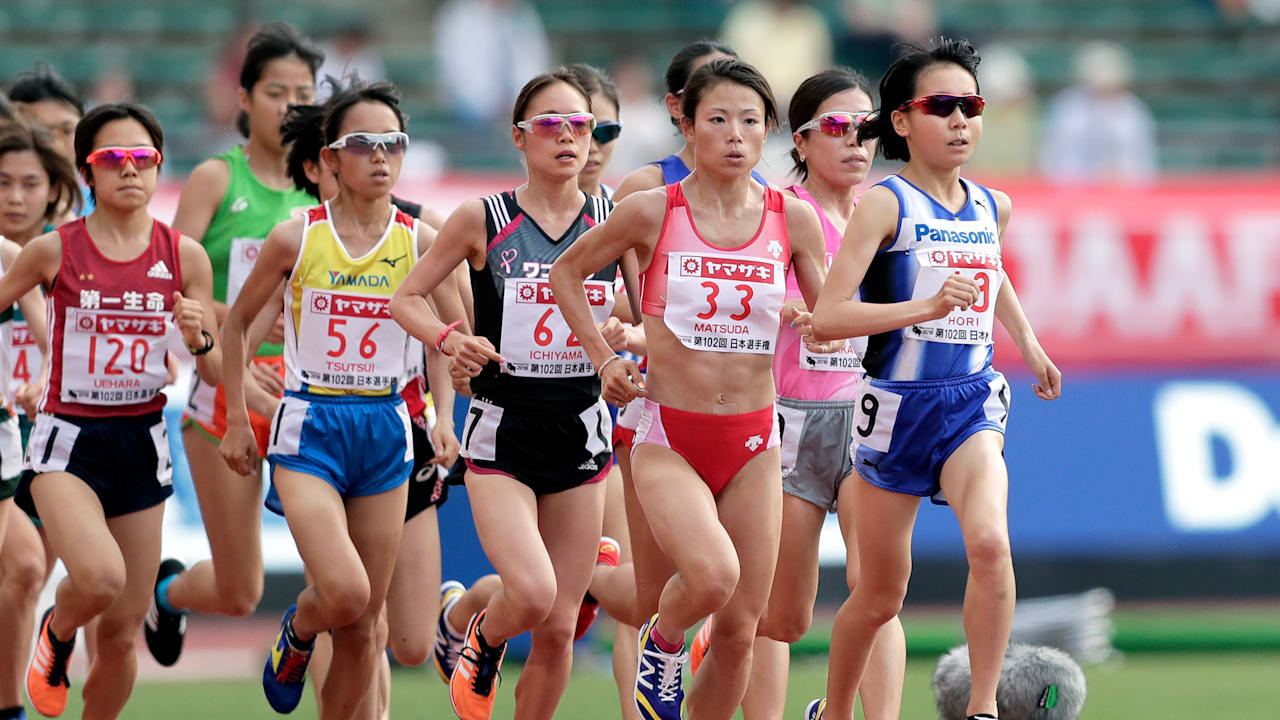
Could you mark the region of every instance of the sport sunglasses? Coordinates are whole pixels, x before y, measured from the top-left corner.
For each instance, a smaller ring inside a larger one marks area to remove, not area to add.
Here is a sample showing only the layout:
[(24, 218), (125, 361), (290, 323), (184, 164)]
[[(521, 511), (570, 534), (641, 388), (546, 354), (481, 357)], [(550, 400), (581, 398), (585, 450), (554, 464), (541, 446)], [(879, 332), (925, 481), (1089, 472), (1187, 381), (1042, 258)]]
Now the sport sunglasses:
[(409, 145), (409, 137), (405, 132), (394, 132), (378, 133), (362, 132), (350, 133), (339, 138), (327, 146), (332, 150), (344, 149), (356, 155), (366, 156), (371, 155), (379, 149), (390, 155), (399, 155), (405, 153)]
[(110, 146), (101, 148), (89, 154), (86, 159), (87, 164), (108, 169), (118, 169), (123, 167), (126, 162), (131, 162), (137, 170), (143, 170), (158, 166), (162, 161), (162, 153), (154, 147), (128, 147)]
[(847, 133), (856, 129), (873, 118), (874, 114), (869, 111), (852, 112), (846, 111), (833, 111), (821, 115), (800, 126), (794, 132), (801, 133), (816, 128), (823, 134), (834, 137), (842, 137)]
[(592, 131), (592, 135), (593, 139), (601, 144), (607, 144), (618, 138), (622, 129), (622, 122), (603, 122), (597, 124)]
[(913, 108), (918, 108), (924, 113), (940, 117), (949, 117), (954, 111), (958, 105), (964, 116), (970, 118), (981, 115), (985, 106), (985, 100), (979, 95), (964, 95), (960, 96), (944, 94), (935, 94), (918, 98), (905, 102), (897, 108), (901, 113)]
[(567, 126), (574, 136), (583, 136), (593, 132), (597, 126), (595, 117), (590, 113), (576, 113), (574, 114), (548, 114), (538, 115), (526, 120), (515, 123), (516, 127), (544, 137), (555, 137), (561, 134)]

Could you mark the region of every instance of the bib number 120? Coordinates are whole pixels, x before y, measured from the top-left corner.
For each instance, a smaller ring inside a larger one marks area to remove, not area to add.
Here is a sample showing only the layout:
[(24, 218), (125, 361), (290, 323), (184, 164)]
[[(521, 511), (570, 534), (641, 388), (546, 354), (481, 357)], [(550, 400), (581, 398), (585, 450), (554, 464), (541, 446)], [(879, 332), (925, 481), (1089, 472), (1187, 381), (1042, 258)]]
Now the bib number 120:
[[(115, 337), (105, 337), (105, 344), (109, 347), (103, 348), (104, 354), (110, 352), (111, 354), (102, 371), (104, 375), (123, 375), (125, 370), (117, 365), (126, 347), (125, 341)], [(129, 370), (136, 374), (146, 374), (146, 360), (150, 347), (146, 340), (139, 338), (132, 341), (129, 352)], [(98, 343), (99, 337), (95, 335), (89, 339), (88, 370), (91, 375), (97, 373), (98, 351)]]

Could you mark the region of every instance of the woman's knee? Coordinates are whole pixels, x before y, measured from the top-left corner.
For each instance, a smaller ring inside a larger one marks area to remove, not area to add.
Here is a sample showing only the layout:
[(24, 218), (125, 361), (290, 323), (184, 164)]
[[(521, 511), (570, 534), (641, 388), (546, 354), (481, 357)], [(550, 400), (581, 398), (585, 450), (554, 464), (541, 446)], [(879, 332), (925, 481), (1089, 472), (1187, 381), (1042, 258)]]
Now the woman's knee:
[(687, 573), (681, 572), (687, 591), (697, 599), (697, 604), (717, 609), (724, 606), (734, 594), (740, 578), (740, 567), (735, 554), (731, 554), (717, 562), (699, 563), (698, 567), (690, 568)]
[(80, 571), (71, 579), (75, 592), (85, 604), (100, 611), (111, 605), (125, 589), (126, 576), (123, 564), (104, 563)]
[(1012, 564), (1009, 538), (1007, 528), (995, 525), (976, 528), (965, 537), (965, 544), (971, 572), (976, 576), (983, 579), (1011, 570)]
[(757, 633), (759, 622), (750, 617), (725, 613), (719, 613), (716, 617), (712, 626), (711, 643), (719, 652), (723, 652), (728, 656), (742, 656), (750, 651), (754, 644)]
[[(361, 574), (338, 581), (329, 582), (323, 585), (317, 584), (316, 589), (329, 620), (333, 628), (345, 627), (360, 622), (368, 607), (370, 598), (370, 589), (367, 579)], [(374, 631), (373, 618), (368, 618), (367, 630), (371, 638)]]
[(758, 634), (780, 642), (793, 643), (799, 641), (809, 629), (812, 623), (812, 604), (794, 604), (784, 607), (780, 604), (776, 606), (771, 606), (765, 616), (761, 619)]
[(131, 656), (135, 651), (138, 628), (144, 617), (134, 615), (129, 617), (102, 615), (97, 621), (94, 647), (97, 658), (116, 660)]
[(556, 599), (557, 587), (553, 573), (544, 577), (539, 574), (529, 574), (524, 576), (508, 580), (504, 578), (503, 591), (508, 604), (514, 614), (517, 625), (524, 628), (533, 628), (543, 625), (552, 611)]
[(576, 613), (567, 617), (559, 617), (560, 613), (550, 615), (542, 624), (530, 631), (533, 647), (537, 648), (538, 652), (561, 653), (571, 654), (576, 625)]
[(223, 581), (221, 573), (218, 578), (217, 589), (222, 605), (223, 614), (230, 617), (239, 618), (247, 617), (255, 611), (263, 595), (264, 580), (261, 574), (256, 573), (251, 575), (232, 576)]
[(45, 559), (43, 553), (34, 553), (12, 558), (11, 562), (6, 562), (3, 569), (4, 575), (0, 582), (6, 590), (5, 594), (10, 602), (34, 605), (45, 583)]

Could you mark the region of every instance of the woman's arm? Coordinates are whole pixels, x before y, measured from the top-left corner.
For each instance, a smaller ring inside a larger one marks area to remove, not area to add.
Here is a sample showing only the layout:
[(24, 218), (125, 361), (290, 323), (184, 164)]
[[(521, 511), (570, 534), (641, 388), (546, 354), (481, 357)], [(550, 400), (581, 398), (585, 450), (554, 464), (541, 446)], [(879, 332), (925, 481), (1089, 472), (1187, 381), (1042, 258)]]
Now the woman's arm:
[(195, 356), (196, 370), (202, 380), (211, 385), (218, 385), (221, 381), (222, 369), (222, 347), (216, 340), (218, 336), (218, 322), (212, 294), (212, 268), (208, 257), (202, 246), (187, 236), (182, 236), (179, 246), (180, 261), (182, 265), (182, 292), (175, 295), (174, 320), (182, 335), (188, 349), (201, 349), (206, 343), (204, 333), (208, 333), (215, 341), (209, 352)]
[[(192, 172), (181, 193), (172, 226), (182, 234), (194, 239), (203, 245), (205, 234), (223, 200), (230, 183), (230, 171), (228, 163), (219, 159), (208, 159), (197, 166)], [(218, 301), (215, 305), (219, 326), (224, 322), (228, 306)]]
[(978, 286), (972, 279), (958, 275), (949, 276), (936, 295), (930, 298), (892, 303), (865, 303), (854, 297), (875, 255), (883, 243), (892, 236), (898, 219), (897, 198), (889, 189), (874, 186), (863, 197), (855, 209), (843, 240), (818, 299), (813, 318), (813, 338), (823, 341), (877, 334), (946, 316), (954, 307), (966, 308), (978, 299)]

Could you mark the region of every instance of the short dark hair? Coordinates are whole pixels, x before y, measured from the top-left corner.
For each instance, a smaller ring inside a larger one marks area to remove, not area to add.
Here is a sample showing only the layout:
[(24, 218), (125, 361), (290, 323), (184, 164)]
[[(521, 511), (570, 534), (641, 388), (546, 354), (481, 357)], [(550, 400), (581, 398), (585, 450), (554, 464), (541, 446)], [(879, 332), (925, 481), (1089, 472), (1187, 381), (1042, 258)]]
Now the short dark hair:
[(326, 145), (338, 139), (342, 123), (347, 112), (356, 105), (362, 102), (377, 102), (388, 106), (395, 114), (401, 131), (406, 130), (407, 118), (399, 104), (399, 92), (392, 83), (382, 82), (367, 84), (352, 75), (347, 85), (335, 88), (334, 93), (325, 105), (325, 114), (323, 123), (324, 141)]
[[(802, 82), (792, 97), (788, 112), (789, 126), (793, 131), (813, 119), (817, 113), (818, 108), (829, 98), (836, 94), (850, 90), (861, 90), (870, 97), (869, 81), (860, 72), (845, 66), (838, 66), (812, 75)], [(808, 177), (807, 163), (802, 159), (797, 149), (793, 147), (790, 153), (793, 163), (793, 172), (806, 181)]]
[(620, 105), (617, 88), (613, 80), (602, 69), (583, 63), (573, 63), (563, 67), (575, 77), (590, 96), (598, 94), (602, 94), (614, 107), (616, 112), (620, 112)]
[(981, 60), (973, 46), (968, 40), (940, 37), (935, 47), (929, 48), (904, 42), (898, 46), (899, 57), (887, 69), (879, 84), (880, 107), (873, 121), (863, 124), (858, 131), (858, 140), (862, 142), (879, 138), (879, 151), (888, 160), (910, 161), (910, 153), (906, 140), (894, 131), (891, 114), (901, 105), (915, 97), (916, 81), (923, 71), (939, 64), (953, 64), (967, 71), (977, 83), (977, 68)]
[[(669, 64), (664, 77), (667, 93), (678, 96), (683, 92), (692, 72), (691, 68), (697, 60), (712, 54), (722, 54), (735, 58), (739, 57), (737, 53), (728, 46), (713, 40), (702, 39), (687, 45), (676, 53)], [(670, 118), (671, 123), (678, 128), (679, 124), (678, 119)]]
[(96, 201), (96, 194), (92, 185), (89, 181), (91, 175), (87, 161), (88, 155), (92, 153), (95, 137), (104, 125), (113, 121), (132, 118), (141, 124), (147, 131), (154, 147), (163, 153), (163, 132), (159, 122), (151, 111), (136, 103), (126, 102), (99, 105), (87, 113), (77, 124), (74, 138), (75, 166), (90, 187), (91, 198)]
[(46, 221), (51, 221), (69, 211), (79, 214), (83, 200), (74, 168), (55, 146), (46, 131), (32, 128), (20, 122), (7, 122), (0, 125), (0, 157), (12, 152), (34, 151), (48, 178), (52, 192), (43, 216)]
[(9, 100), (13, 102), (33, 103), (50, 99), (61, 101), (73, 107), (82, 117), (85, 113), (83, 100), (73, 87), (45, 62), (39, 60), (32, 69), (18, 74), (10, 86), (8, 93)]
[(777, 104), (768, 82), (761, 73), (749, 64), (735, 57), (716, 59), (701, 66), (693, 74), (684, 88), (682, 99), (682, 113), (691, 123), (695, 116), (697, 107), (704, 94), (712, 88), (723, 83), (732, 83), (744, 86), (756, 92), (763, 102), (766, 123), (775, 127), (778, 125)]
[(529, 80), (522, 88), (517, 96), (513, 109), (513, 125), (522, 121), (534, 97), (543, 89), (556, 83), (561, 82), (569, 85), (583, 96), (587, 103), (588, 110), (591, 109), (591, 94), (570, 69), (563, 66), (553, 71), (540, 74)]
[[(313, 77), (323, 63), (325, 55), (309, 39), (285, 22), (273, 22), (265, 25), (249, 39), (247, 46), (247, 51), (239, 76), (240, 87), (250, 93), (261, 77), (267, 63), (278, 58), (295, 55), (308, 65)], [(236, 119), (236, 127), (244, 137), (249, 138), (248, 114), (241, 110)]]
[(281, 123), (281, 134), (282, 142), (286, 148), (286, 166), (288, 175), (296, 187), (319, 199), (319, 187), (307, 177), (305, 166), (306, 161), (318, 163), (321, 150), (325, 147), (323, 125), (326, 109), (324, 105), (290, 105)]
[(0, 94), (0, 121), (13, 121), (20, 120), (20, 118), (10, 101), (2, 94)]

